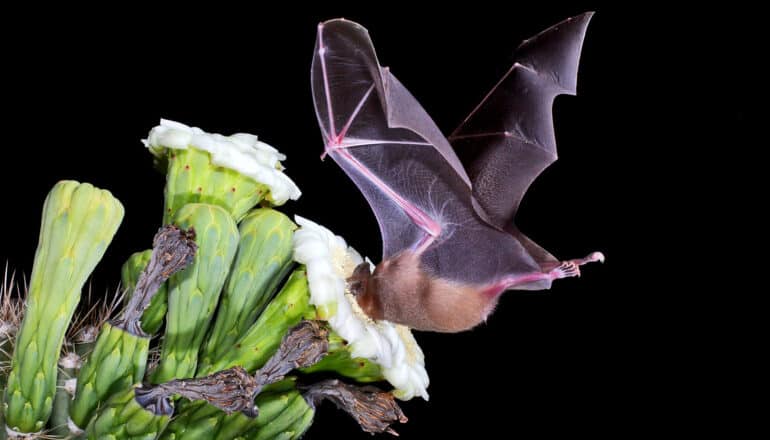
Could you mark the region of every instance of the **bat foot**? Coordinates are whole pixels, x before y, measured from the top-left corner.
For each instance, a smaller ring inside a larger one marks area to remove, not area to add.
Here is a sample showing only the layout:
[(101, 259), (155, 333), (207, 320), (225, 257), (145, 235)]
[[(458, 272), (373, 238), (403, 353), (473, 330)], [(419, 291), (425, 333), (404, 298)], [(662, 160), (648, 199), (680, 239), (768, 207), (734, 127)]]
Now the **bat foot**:
[(584, 258), (568, 260), (563, 262), (557, 267), (551, 270), (549, 274), (552, 280), (576, 276), (581, 277), (580, 266), (582, 265), (594, 262), (599, 262), (603, 263), (605, 260), (605, 256), (600, 252), (593, 252)]
[(552, 280), (565, 278), (578, 276), (579, 278), (580, 274), (579, 265), (572, 261), (565, 261), (559, 266), (549, 272), (549, 275)]

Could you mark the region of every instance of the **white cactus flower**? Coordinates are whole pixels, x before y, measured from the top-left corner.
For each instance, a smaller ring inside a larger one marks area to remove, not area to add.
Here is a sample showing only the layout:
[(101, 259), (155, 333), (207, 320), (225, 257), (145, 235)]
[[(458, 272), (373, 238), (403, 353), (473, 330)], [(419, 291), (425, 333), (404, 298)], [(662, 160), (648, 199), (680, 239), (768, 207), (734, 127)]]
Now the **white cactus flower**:
[(358, 265), (365, 261), (356, 250), (348, 246), (343, 238), (334, 234), (326, 228), (302, 217), (295, 216), (295, 222), (301, 227), (294, 234), (294, 260), (306, 265), (311, 296), (310, 303), (315, 305), (321, 318), (326, 319), (334, 330), (350, 344), (352, 356), (366, 358), (380, 365), (385, 377), (395, 388), (394, 395), (400, 399), (407, 400), (417, 395), (428, 400), (427, 388), (429, 380), (425, 367), (423, 353), (408, 327), (389, 322), (372, 320), (362, 311), (354, 297), (347, 290), (347, 280)]
[(229, 136), (213, 133), (207, 133), (197, 127), (191, 127), (171, 120), (161, 119), (160, 124), (151, 130), (147, 139), (142, 141), (155, 157), (165, 154), (165, 149), (185, 149), (192, 147), (210, 153), (212, 164), (234, 170), (270, 188), (270, 201), (276, 205), (283, 205), (288, 199), (295, 200), (302, 194), (296, 184), (283, 172), (284, 168), (280, 162), (287, 158), (275, 148), (258, 140), (257, 136), (245, 133), (239, 133)]

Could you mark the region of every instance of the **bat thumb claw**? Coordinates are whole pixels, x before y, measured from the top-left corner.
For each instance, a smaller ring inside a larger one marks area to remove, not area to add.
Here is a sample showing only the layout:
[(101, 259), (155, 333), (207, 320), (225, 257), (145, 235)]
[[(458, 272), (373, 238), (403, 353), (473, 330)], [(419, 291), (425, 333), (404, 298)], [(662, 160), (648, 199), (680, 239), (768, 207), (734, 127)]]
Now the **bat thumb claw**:
[(605, 261), (605, 255), (601, 252), (595, 251), (597, 252), (593, 252), (587, 257), (586, 258), (587, 262), (597, 262), (604, 263)]

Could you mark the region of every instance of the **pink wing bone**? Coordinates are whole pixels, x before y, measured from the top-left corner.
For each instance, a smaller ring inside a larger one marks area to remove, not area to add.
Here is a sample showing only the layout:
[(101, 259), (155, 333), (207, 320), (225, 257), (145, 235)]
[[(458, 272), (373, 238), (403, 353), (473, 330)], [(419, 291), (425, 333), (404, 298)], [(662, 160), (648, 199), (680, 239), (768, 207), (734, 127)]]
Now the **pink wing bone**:
[[(426, 235), (414, 241), (410, 247), (413, 251), (421, 252), (442, 234), (442, 226), (435, 218), (411, 200), (403, 195), (404, 191), (395, 189), (380, 177), (380, 170), (374, 170), (351, 152), (362, 147), (377, 147), (408, 146), (418, 148), (436, 148), (443, 155), (451, 155), (454, 163), (462, 171), (460, 162), (442, 135), (443, 144), (439, 148), (411, 127), (400, 125), (397, 117), (384, 114), (388, 104), (388, 91), (392, 88), (389, 83), (394, 79), (387, 69), (381, 69), (374, 53), (363, 53), (359, 50), (348, 52), (346, 45), (358, 45), (367, 49), (371, 45), (360, 45), (362, 37), (368, 40), (368, 33), (351, 33), (349, 28), (358, 26), (340, 19), (319, 24), (317, 51), (313, 61), (320, 65), (321, 80), (318, 88), (322, 90), (322, 103), (316, 102), (316, 107), (325, 143), (325, 150), (322, 156), (331, 155), (346, 171), (351, 170), (368, 181), (399, 208), (413, 224), (422, 230)], [(380, 104), (381, 120), (387, 119), (387, 127), (382, 127), (377, 134), (381, 135), (375, 138), (363, 136), (367, 131), (360, 126), (375, 125), (380, 121), (371, 122), (374, 103)], [(340, 31), (327, 36), (324, 31), (326, 26), (344, 24)], [(337, 79), (342, 76), (339, 70), (348, 69), (341, 73), (350, 77), (332, 84), (331, 78)], [(355, 130), (350, 130), (359, 123), (358, 118), (368, 118)], [(317, 102), (321, 94), (313, 90)], [(464, 180), (469, 181), (463, 170)], [(371, 201), (377, 215), (377, 208)], [(410, 134), (405, 136), (406, 129)]]
[(324, 136), (327, 145), (332, 141), (338, 141), (335, 126), (335, 122), (333, 116), (332, 100), (329, 98), (330, 94), (328, 76), (325, 55), (327, 50), (323, 43), (323, 23), (319, 23), (318, 28), (318, 50), (317, 50), (322, 69), (324, 89), (327, 107), (328, 122), (333, 138), (324, 129), (323, 124), (320, 124), (321, 129), (324, 130)]
[(340, 149), (339, 153), (342, 158), (347, 161), (364, 175), (397, 204), (415, 224), (426, 232), (430, 238), (419, 242), (415, 251), (419, 253), (441, 234), (441, 227), (436, 220), (432, 218), (413, 204), (400, 196), (366, 167), (358, 161), (346, 151)]
[[(335, 132), (332, 104), (328, 94), (329, 89), (324, 57), (325, 49), (321, 46), (319, 53), (324, 74), (324, 89), (327, 94), (327, 106), (329, 114), (329, 122), (332, 132), (331, 137), (327, 138), (325, 153), (337, 154), (339, 158), (346, 161), (380, 189), (385, 194), (395, 202), (409, 217), (412, 221), (429, 235), (430, 239), (421, 241), (418, 246), (418, 251), (430, 244), (434, 238), (439, 236), (441, 232), (441, 226), (432, 218), (413, 204), (398, 194), (374, 173), (351, 155), (345, 149), (363, 146), (390, 144), (415, 145), (431, 146), (426, 142), (413, 142), (403, 141), (346, 139), (345, 136), (356, 117), (374, 89), (374, 84), (370, 86), (355, 108), (339, 133)], [(319, 34), (322, 30), (322, 25), (320, 25)]]

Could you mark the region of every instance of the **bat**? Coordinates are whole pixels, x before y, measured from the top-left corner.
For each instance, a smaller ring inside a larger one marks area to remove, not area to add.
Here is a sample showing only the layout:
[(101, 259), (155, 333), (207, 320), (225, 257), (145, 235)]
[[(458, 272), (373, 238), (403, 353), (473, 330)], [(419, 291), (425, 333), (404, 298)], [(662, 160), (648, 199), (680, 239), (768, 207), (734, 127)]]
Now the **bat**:
[(456, 332), (470, 329), (485, 320), (495, 307), (502, 292), (513, 289), (524, 290), (548, 289), (553, 280), (580, 275), (579, 265), (605, 259), (599, 251), (584, 258), (560, 261), (519, 231), (513, 221), (520, 202), (531, 182), (557, 158), (552, 113), (553, 100), (559, 94), (576, 94), (577, 70), (583, 40), (592, 12), (568, 19), (523, 42), (516, 51), (516, 62), (494, 88), (447, 139), (418, 102), (388, 68), (380, 65), (367, 30), (357, 23), (340, 18), (319, 24), (311, 71), (312, 94), (325, 148), (322, 157), (330, 156), (356, 184), (375, 213), (383, 240), (383, 258), (371, 274), (367, 263), (358, 267), (348, 282), (360, 306), (369, 317), (399, 323), (418, 330)]

